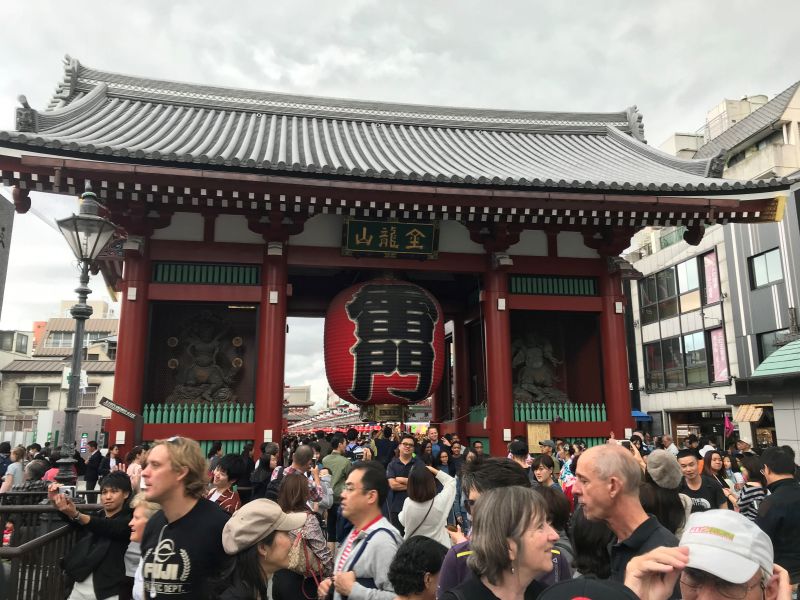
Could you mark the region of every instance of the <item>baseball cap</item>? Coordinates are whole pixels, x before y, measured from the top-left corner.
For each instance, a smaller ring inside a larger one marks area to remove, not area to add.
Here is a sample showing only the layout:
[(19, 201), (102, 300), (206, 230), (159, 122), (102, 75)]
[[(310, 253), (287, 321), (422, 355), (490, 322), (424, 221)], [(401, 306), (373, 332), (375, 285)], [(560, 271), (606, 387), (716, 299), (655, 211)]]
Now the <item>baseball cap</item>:
[(638, 596), (631, 590), (619, 582), (608, 580), (601, 580), (590, 577), (581, 577), (581, 578), (566, 580), (550, 586), (539, 596), (537, 600), (638, 600)]
[(252, 546), (275, 531), (291, 531), (303, 527), (307, 517), (306, 513), (284, 513), (278, 504), (264, 498), (251, 501), (235, 512), (224, 526), (222, 534), (222, 541), (225, 552), (230, 555), (236, 554)]
[(757, 525), (738, 513), (728, 510), (717, 509), (692, 514), (688, 520), (679, 544), (689, 548), (689, 558), (688, 567), (704, 571), (730, 583), (739, 584), (747, 582), (759, 568), (766, 573), (772, 573), (774, 556), (771, 540)]
[(555, 444), (553, 440), (547, 439), (546, 440), (540, 441), (539, 444), (541, 446), (546, 446), (555, 449)]

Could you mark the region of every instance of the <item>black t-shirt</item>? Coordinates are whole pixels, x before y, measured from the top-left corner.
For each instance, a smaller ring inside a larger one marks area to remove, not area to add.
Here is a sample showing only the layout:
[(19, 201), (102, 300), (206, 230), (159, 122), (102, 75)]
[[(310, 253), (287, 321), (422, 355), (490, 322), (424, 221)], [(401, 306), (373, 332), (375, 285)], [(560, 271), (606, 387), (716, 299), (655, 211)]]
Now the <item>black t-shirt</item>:
[[(155, 514), (146, 525), (141, 544), (141, 554), (143, 561), (142, 573), (144, 584), (145, 598), (159, 598), (197, 600), (211, 596), (212, 591), (207, 582), (221, 571), (229, 560), (222, 547), (222, 530), (230, 515), (208, 499), (200, 499), (190, 512), (172, 523), (168, 523), (162, 510)], [(155, 588), (156, 596), (150, 596), (151, 588)]]
[(719, 509), (722, 505), (726, 504), (726, 499), (721, 486), (715, 481), (704, 475), (699, 490), (694, 490), (690, 489), (685, 480), (682, 481), (679, 492), (688, 496), (692, 502), (691, 513), (702, 512), (713, 509)]
[[(423, 462), (416, 458), (412, 458), (407, 464), (403, 464), (399, 457), (391, 460), (388, 466), (386, 475), (388, 479), (399, 477), (407, 478), (413, 466), (418, 462)], [(389, 499), (390, 511), (394, 513), (398, 513), (402, 511), (403, 505), (407, 495), (407, 491), (392, 491)]]
[[(440, 600), (497, 600), (497, 596), (483, 584), (479, 578), (475, 577), (471, 577), (455, 588), (447, 591), (441, 596)], [(533, 580), (526, 589), (524, 595), (524, 600), (535, 600), (547, 587), (546, 585), (537, 580)]]

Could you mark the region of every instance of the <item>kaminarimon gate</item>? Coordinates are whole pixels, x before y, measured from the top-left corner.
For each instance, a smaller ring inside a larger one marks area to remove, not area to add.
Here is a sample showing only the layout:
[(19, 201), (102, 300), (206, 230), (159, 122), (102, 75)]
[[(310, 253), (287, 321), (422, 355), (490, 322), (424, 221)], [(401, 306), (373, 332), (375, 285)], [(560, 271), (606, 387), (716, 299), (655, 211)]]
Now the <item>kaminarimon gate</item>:
[(283, 428), (284, 362), (287, 316), (322, 316), (342, 289), (378, 278), (415, 284), (437, 299), (446, 325), (444, 376), (433, 396), (433, 421), (465, 438), (486, 440), (496, 455), (511, 437), (544, 425), (551, 436), (596, 439), (632, 426), (622, 284), (627, 265), (617, 258), (635, 231), (646, 226), (685, 225), (687, 242), (698, 243), (708, 222), (769, 222), (782, 218), (784, 181), (733, 182), (720, 179), (720, 160), (682, 160), (645, 145), (641, 117), (635, 108), (609, 113), (533, 112), (427, 106), (300, 96), (161, 81), (93, 70), (68, 57), (56, 94), (42, 111), (24, 101), (16, 114), (16, 131), (0, 132), (0, 166), (3, 185), (13, 186), (17, 212), (28, 211), (32, 190), (79, 196), (89, 184), (120, 231), (120, 240), (107, 251), (99, 267), (107, 283), (122, 295), (113, 402), (145, 417), (141, 432), (127, 416), (112, 413), (108, 439), (127, 445), (181, 433), (203, 441), (277, 440)]

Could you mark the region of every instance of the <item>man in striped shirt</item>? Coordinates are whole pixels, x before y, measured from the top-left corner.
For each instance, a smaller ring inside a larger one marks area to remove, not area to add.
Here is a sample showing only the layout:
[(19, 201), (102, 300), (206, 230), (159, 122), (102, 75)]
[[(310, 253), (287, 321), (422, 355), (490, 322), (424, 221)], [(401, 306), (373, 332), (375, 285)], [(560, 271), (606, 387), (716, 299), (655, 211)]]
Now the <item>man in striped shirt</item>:
[(353, 523), (354, 528), (341, 546), (335, 559), (334, 575), (321, 583), (318, 590), (319, 598), (325, 598), (333, 585), (334, 591), (333, 600), (342, 600), (342, 596), (354, 600), (393, 600), (396, 596), (388, 577), (389, 567), (402, 540), (400, 534), (382, 514), (381, 508), (387, 497), (389, 485), (381, 464), (376, 461), (356, 463), (348, 477), (341, 495), (342, 515)]

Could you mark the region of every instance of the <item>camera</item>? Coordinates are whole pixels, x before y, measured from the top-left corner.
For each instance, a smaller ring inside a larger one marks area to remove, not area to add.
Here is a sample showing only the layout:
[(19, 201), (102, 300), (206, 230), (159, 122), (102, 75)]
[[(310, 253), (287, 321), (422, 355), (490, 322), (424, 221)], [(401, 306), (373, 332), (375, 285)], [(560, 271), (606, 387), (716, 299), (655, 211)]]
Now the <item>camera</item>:
[(76, 499), (76, 486), (61, 486), (58, 492), (74, 500)]
[(628, 440), (621, 440), (620, 443), (621, 445), (629, 450), (631, 449), (631, 442)]

